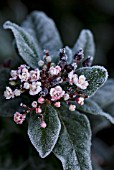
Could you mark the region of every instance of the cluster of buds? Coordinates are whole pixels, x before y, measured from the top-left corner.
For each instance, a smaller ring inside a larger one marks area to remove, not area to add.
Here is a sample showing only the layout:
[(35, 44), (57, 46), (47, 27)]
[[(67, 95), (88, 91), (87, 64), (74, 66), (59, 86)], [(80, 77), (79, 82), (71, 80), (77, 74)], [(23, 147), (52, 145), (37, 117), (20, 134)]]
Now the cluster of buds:
[[(17, 111), (14, 115), (14, 121), (18, 124), (22, 124), (26, 117), (26, 115), (32, 111), (36, 111), (35, 112), (40, 120), (40, 124), (42, 128), (45, 128), (46, 126), (42, 109), (44, 104), (47, 105), (52, 105), (56, 108), (60, 108), (61, 106), (61, 102), (63, 101), (67, 103), (70, 111), (75, 111), (76, 107), (76, 105), (71, 104), (71, 101), (74, 101), (80, 105), (84, 105), (84, 99), (88, 97), (83, 92), (82, 94), (82, 90), (85, 90), (89, 84), (88, 83), (85, 76), (83, 75), (78, 76), (75, 72), (76, 69), (80, 63), (83, 59), (83, 51), (82, 49), (77, 52), (74, 56), (74, 60), (72, 64), (67, 64), (67, 56), (65, 53), (65, 49), (61, 49), (59, 54), (60, 58), (58, 63), (59, 64), (55, 65), (56, 64), (51, 62), (51, 58), (48, 51), (44, 51), (45, 55), (44, 55), (43, 59), (38, 62), (39, 69), (37, 68), (33, 70), (29, 67), (26, 65), (22, 65), (16, 70), (11, 70), (11, 77), (9, 78), (9, 82), (10, 86), (7, 86), (5, 91), (4, 92), (4, 96), (7, 100), (8, 99), (14, 98), (23, 94), (27, 94), (33, 98), (33, 100), (31, 104), (32, 105), (28, 107), (28, 106), (22, 103), (19, 105), (27, 109), (22, 114), (18, 112)], [(89, 65), (90, 59), (85, 59), (87, 60), (82, 63), (85, 63), (85, 65)]]

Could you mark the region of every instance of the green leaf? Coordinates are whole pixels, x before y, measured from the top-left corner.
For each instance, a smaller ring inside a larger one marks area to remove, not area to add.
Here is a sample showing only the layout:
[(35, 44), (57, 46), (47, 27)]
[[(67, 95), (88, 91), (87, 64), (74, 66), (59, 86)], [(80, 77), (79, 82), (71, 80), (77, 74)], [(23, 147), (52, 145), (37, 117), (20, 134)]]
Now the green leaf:
[(108, 81), (101, 87), (103, 88), (101, 88), (96, 92), (94, 96), (92, 96), (92, 98), (100, 107), (104, 109), (105, 108), (112, 103), (114, 103), (114, 79), (108, 79)]
[(87, 81), (88, 81), (89, 85), (88, 84), (87, 89), (83, 90), (79, 90), (81, 91), (88, 96), (90, 96), (94, 94), (106, 81), (108, 77), (108, 75), (107, 71), (104, 67), (98, 66), (95, 66), (91, 67), (86, 67), (78, 69), (76, 72), (78, 75), (83, 75), (85, 76)]
[(59, 138), (57, 142), (53, 151), (57, 158), (62, 162), (63, 168), (65, 170), (92, 170), (91, 163), (90, 155), (91, 139), (91, 134), (90, 125), (88, 120), (86, 116), (76, 111), (74, 112), (69, 111), (68, 107), (65, 105), (60, 107), (62, 107), (62, 108), (58, 110), (58, 113), (62, 115), (61, 118), (62, 126)]
[(29, 123), (28, 132), (29, 137), (31, 141), (31, 142), (39, 153), (39, 155), (43, 158), (49, 155), (52, 151), (56, 143), (57, 142), (61, 127), (61, 124), (56, 111), (53, 107), (49, 106), (50, 107), (46, 107), (46, 112), (44, 118), (45, 121), (47, 125), (48, 126), (44, 129), (40, 127), (40, 122), (37, 117), (36, 114), (33, 114), (30, 119)]
[(0, 116), (9, 116), (7, 117), (13, 116), (14, 113), (19, 109), (19, 105), (21, 101), (21, 99), (19, 98), (12, 99), (10, 100), (6, 100), (4, 96), (4, 92), (6, 87), (8, 84), (9, 77), (10, 71), (8, 68), (1, 68), (0, 71), (0, 77), (1, 75), (0, 82)]
[(81, 105), (77, 105), (77, 109), (80, 111), (84, 112), (85, 113), (94, 115), (104, 117), (109, 120), (113, 125), (114, 123), (114, 118), (108, 113), (103, 112), (103, 111), (98, 104), (91, 100), (92, 99), (89, 99), (85, 100), (85, 101), (84, 105), (80, 106)]
[(32, 67), (33, 68), (37, 68), (38, 66), (38, 61), (40, 58), (40, 50), (38, 45), (35, 41), (35, 40), (30, 33), (29, 35), (26, 30), (15, 24), (9, 21), (7, 21), (6, 23), (5, 21), (4, 28), (7, 29), (11, 29), (12, 33), (13, 32), (16, 42), (17, 47), (20, 55), (26, 63)]
[(36, 38), (39, 45), (42, 50), (46, 49), (47, 51), (48, 49), (51, 55), (53, 54), (54, 56), (55, 51), (58, 51), (61, 47), (62, 49), (62, 44), (61, 39), (59, 35), (58, 31), (55, 25), (55, 24), (52, 19), (51, 20), (48, 16), (47, 17), (45, 13), (37, 11), (33, 11), (35, 12), (32, 12), (28, 18), (24, 21), (22, 25), (27, 31), (29, 33), (35, 38)]
[(80, 48), (82, 48), (84, 52), (85, 59), (89, 56), (93, 56), (94, 58), (95, 50), (95, 46), (92, 32), (89, 30), (86, 29), (82, 30), (77, 41), (74, 46), (72, 50), (73, 52), (73, 56), (78, 50), (79, 52)]

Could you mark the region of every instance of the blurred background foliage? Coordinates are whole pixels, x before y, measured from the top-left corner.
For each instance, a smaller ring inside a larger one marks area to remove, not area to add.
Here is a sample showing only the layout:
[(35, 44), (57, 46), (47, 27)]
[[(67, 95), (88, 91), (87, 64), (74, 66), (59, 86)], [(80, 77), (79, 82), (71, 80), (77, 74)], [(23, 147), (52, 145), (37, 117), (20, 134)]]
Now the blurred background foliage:
[[(114, 38), (114, 0), (62, 0), (64, 1), (58, 0), (31, 0), (0, 0), (0, 67), (7, 67), (12, 66), (19, 62), (18, 57), (16, 57), (16, 53), (12, 44), (13, 37), (9, 31), (4, 31), (2, 26), (5, 21), (10, 20), (19, 24), (22, 22), (31, 11), (38, 10), (43, 11), (50, 17), (54, 20), (61, 35), (64, 45), (68, 45), (72, 47), (82, 29), (87, 28), (91, 30), (95, 38), (96, 50), (96, 56), (94, 62), (94, 64), (104, 65), (108, 70), (110, 77), (114, 78), (114, 64), (113, 60)], [(6, 118), (0, 117), (0, 170), (46, 170), (44, 169), (53, 170), (62, 170), (60, 162), (51, 154), (48, 158), (44, 159), (39, 158), (38, 154), (30, 143), (27, 134), (26, 136), (27, 125), (25, 124), (21, 126), (15, 125), (11, 118)], [(99, 126), (94, 131), (95, 127), (93, 127), (94, 132), (92, 142), (93, 142), (92, 149), (92, 154), (93, 164), (94, 170), (114, 170), (114, 126), (110, 125), (106, 120), (94, 118), (96, 123), (97, 121)], [(110, 111), (113, 116), (114, 114), (114, 105), (110, 105), (112, 106), (106, 109), (106, 111)]]

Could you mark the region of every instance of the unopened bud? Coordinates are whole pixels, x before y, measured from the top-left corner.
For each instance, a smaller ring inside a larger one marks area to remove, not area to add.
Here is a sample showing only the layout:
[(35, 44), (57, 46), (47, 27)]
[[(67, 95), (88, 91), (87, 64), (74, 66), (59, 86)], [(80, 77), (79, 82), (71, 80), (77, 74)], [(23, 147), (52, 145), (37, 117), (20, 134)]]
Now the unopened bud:
[(47, 125), (46, 124), (43, 120), (40, 124), (40, 125), (42, 128), (46, 128)]
[(91, 66), (93, 59), (93, 57), (92, 56), (88, 56), (88, 58), (87, 59), (83, 61), (82, 65), (84, 66), (82, 67), (87, 67)]
[(78, 64), (84, 57), (83, 50), (81, 48), (79, 51), (78, 50), (74, 56), (74, 62)]

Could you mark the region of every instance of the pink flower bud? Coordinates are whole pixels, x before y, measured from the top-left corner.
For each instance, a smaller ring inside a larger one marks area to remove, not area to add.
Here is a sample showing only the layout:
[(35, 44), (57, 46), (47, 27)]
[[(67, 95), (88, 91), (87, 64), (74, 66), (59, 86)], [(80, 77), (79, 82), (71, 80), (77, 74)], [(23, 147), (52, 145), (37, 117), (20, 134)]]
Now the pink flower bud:
[(79, 105), (83, 105), (84, 103), (84, 98), (82, 97), (80, 97), (76, 99), (76, 101)]
[(43, 97), (39, 97), (41, 98), (38, 98), (38, 103), (43, 104), (45, 100)]
[(60, 107), (60, 102), (55, 102), (54, 105), (56, 107)]
[(71, 104), (69, 107), (70, 112), (71, 111), (75, 111), (76, 107), (76, 106)]
[(46, 128), (47, 125), (46, 124), (43, 120), (40, 124), (40, 125), (42, 128)]
[(18, 112), (17, 111), (14, 115), (14, 121), (18, 124), (22, 124), (26, 117), (26, 115), (25, 114), (21, 114)]
[(36, 113), (41, 113), (42, 111), (40, 107), (36, 108)]

